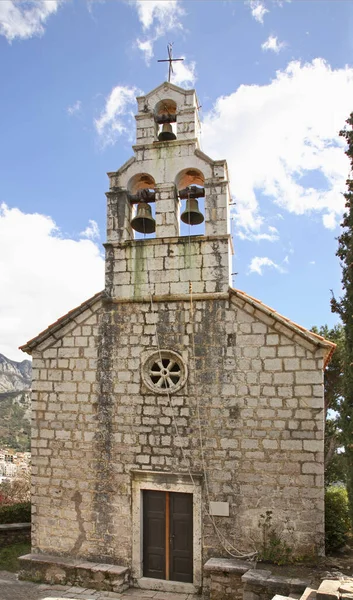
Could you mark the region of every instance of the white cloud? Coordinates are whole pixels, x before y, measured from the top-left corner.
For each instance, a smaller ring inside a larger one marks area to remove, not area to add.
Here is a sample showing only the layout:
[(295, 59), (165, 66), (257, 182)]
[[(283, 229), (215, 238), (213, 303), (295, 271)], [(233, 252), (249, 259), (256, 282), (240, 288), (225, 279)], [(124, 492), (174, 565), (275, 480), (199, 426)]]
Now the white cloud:
[(1, 333), (0, 352), (13, 359), (23, 359), (27, 357), (16, 348), (33, 337), (61, 316), (104, 287), (104, 261), (96, 244), (87, 239), (76, 240), (63, 237), (52, 219), (42, 214), (26, 214), (16, 208), (10, 208), (2, 204), (0, 210), (0, 329)]
[(336, 212), (332, 212), (325, 214), (323, 217), (323, 222), (324, 226), (328, 229), (335, 229), (335, 228), (337, 224), (337, 215), (334, 213)]
[(317, 262), (313, 260), (308, 263), (311, 265), (315, 265), (316, 263)]
[(278, 53), (285, 47), (285, 43), (283, 42), (279, 42), (277, 36), (274, 36), (270, 35), (266, 41), (261, 45), (262, 50), (267, 51), (269, 50)]
[(114, 144), (119, 136), (129, 131), (129, 125), (133, 117), (131, 107), (135, 105), (135, 97), (143, 93), (135, 87), (123, 86), (118, 86), (114, 87), (106, 100), (105, 107), (99, 118), (94, 121), (97, 132), (102, 140), (103, 146)]
[[(260, 208), (260, 201), (271, 200), (281, 208), (296, 214), (307, 214), (314, 211), (324, 215), (324, 226), (329, 227), (333, 226), (333, 215), (339, 218), (343, 211), (345, 184), (349, 169), (349, 164), (343, 150), (344, 142), (338, 135), (352, 109), (353, 85), (353, 68), (333, 69), (321, 59), (316, 59), (310, 63), (290, 62), (284, 71), (278, 71), (275, 78), (267, 85), (242, 85), (232, 94), (218, 98), (212, 111), (206, 114), (203, 123), (203, 150), (214, 159), (227, 158), (230, 174), (231, 189), (236, 201), (237, 223), (244, 235), (263, 232), (264, 221)], [(322, 181), (319, 188), (303, 183), (303, 175), (319, 174)]]
[(144, 41), (142, 41), (138, 39), (136, 43), (138, 48), (144, 53), (144, 57), (147, 64), (149, 65), (151, 60), (152, 59), (154, 54), (153, 51), (153, 42), (150, 38)]
[(172, 83), (181, 87), (190, 87), (194, 86), (196, 79), (195, 68), (196, 66), (194, 61), (188, 64), (184, 61), (182, 62), (175, 62), (173, 65), (173, 73), (171, 77), (171, 81)]
[(82, 103), (79, 99), (75, 103), (67, 108), (67, 111), (70, 116), (72, 116), (75, 114), (79, 113), (81, 109)]
[(153, 46), (155, 42), (169, 31), (175, 31), (182, 28), (180, 18), (184, 15), (184, 11), (179, 0), (130, 0), (130, 3), (137, 9), (138, 17), (142, 26), (145, 38), (137, 40), (136, 45), (144, 54), (145, 62), (149, 64), (154, 54), (153, 50)]
[(44, 31), (44, 26), (48, 18), (56, 12), (63, 0), (27, 0), (24, 2), (19, 2), (15, 0), (1, 0), (0, 5), (0, 34), (5, 36), (10, 42), (16, 38), (25, 39), (35, 36), (43, 35)]
[(98, 225), (95, 220), (89, 220), (89, 224), (84, 231), (81, 232), (80, 235), (89, 239), (99, 239), (100, 237), (100, 233)]
[(265, 267), (272, 268), (282, 273), (284, 272), (283, 268), (268, 257), (259, 257), (255, 256), (257, 257), (252, 258), (251, 262), (249, 266), (249, 273), (256, 273), (263, 276), (263, 268)]
[(249, 5), (250, 5), (251, 13), (255, 20), (262, 24), (265, 14), (269, 12), (269, 10), (265, 7), (264, 3), (259, 0), (250, 0)]
[(257, 242), (264, 241), (274, 242), (279, 240), (279, 234), (277, 229), (273, 226), (269, 226), (267, 232), (255, 233), (257, 232), (250, 232), (252, 233), (246, 232), (246, 233), (240, 230), (238, 232), (238, 237), (241, 239), (246, 239)]
[(132, 2), (136, 7), (139, 19), (142, 25), (144, 30), (149, 30), (154, 26), (159, 31), (164, 31), (159, 35), (163, 35), (167, 29), (168, 30), (176, 26), (180, 27), (179, 19), (184, 13), (179, 0), (132, 0)]

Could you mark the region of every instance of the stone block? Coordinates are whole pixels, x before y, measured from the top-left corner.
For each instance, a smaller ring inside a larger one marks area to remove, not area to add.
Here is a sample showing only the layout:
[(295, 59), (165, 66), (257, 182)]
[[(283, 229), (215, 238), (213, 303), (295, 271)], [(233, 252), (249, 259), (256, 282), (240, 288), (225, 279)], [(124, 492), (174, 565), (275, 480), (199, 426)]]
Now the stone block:
[(316, 596), (317, 600), (334, 600), (340, 598), (340, 594), (339, 589), (342, 583), (338, 580), (325, 580), (321, 582), (321, 583), (317, 591), (317, 595)]

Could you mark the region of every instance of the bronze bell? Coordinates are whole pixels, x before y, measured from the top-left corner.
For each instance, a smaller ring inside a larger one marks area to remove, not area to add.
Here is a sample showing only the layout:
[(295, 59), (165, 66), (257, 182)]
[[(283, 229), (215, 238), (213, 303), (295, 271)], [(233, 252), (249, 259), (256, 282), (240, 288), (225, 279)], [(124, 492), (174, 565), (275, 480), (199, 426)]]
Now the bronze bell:
[(175, 134), (173, 133), (172, 126), (170, 123), (164, 123), (162, 127), (162, 131), (159, 133), (158, 138), (159, 141), (168, 141), (177, 139)]
[(195, 198), (190, 198), (186, 200), (186, 206), (184, 211), (181, 215), (181, 220), (185, 223), (191, 225), (196, 225), (201, 224), (204, 220), (204, 216), (200, 211), (198, 205), (198, 200)]
[(155, 220), (152, 216), (152, 212), (151, 207), (148, 203), (144, 202), (139, 202), (137, 205), (137, 209), (135, 217), (131, 220), (131, 225), (134, 230), (140, 233), (147, 234), (154, 233), (156, 228), (155, 224)]

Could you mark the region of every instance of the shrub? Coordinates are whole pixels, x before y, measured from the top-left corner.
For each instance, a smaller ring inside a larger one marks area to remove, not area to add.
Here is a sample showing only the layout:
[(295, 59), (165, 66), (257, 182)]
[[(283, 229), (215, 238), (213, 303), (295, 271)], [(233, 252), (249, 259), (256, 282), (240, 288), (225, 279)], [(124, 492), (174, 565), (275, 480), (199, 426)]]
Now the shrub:
[(325, 534), (326, 552), (331, 552), (339, 549), (345, 545), (348, 531), (349, 533), (350, 525), (347, 490), (342, 486), (329, 486), (325, 493)]
[(283, 538), (284, 530), (290, 537), (293, 533), (293, 529), (290, 525), (287, 519), (281, 525), (281, 533), (278, 532), (279, 527), (275, 527), (272, 520), (272, 510), (267, 510), (265, 514), (261, 514), (259, 518), (258, 526), (261, 532), (261, 541), (258, 550), (258, 560), (264, 562), (269, 562), (274, 564), (283, 565), (294, 562), (293, 549)]
[(24, 503), (30, 501), (30, 472), (24, 472), (19, 474), (16, 478), (3, 482), (0, 486), (0, 503), (9, 504)]
[(31, 506), (30, 502), (26, 502), (9, 505), (0, 505), (0, 524), (17, 523), (26, 523), (31, 521)]

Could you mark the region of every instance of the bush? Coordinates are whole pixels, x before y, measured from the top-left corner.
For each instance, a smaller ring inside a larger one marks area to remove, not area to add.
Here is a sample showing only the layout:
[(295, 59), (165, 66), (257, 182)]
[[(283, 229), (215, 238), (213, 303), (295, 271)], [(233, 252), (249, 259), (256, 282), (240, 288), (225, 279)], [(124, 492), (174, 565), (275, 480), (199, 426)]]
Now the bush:
[(294, 530), (287, 519), (277, 527), (274, 526), (272, 512), (271, 510), (267, 510), (265, 514), (260, 515), (258, 523), (261, 533), (261, 541), (258, 548), (257, 559), (261, 562), (267, 562), (279, 565), (289, 564), (294, 562), (293, 549), (283, 538), (285, 532), (288, 536), (292, 536)]
[(19, 474), (16, 478), (3, 482), (0, 486), (0, 503), (8, 504), (12, 504), (25, 503), (30, 501), (30, 485), (31, 481), (29, 472), (24, 472)]
[(341, 549), (345, 545), (350, 526), (347, 490), (342, 486), (329, 486), (325, 493), (325, 534), (326, 552), (330, 552)]
[(4, 505), (0, 506), (0, 524), (17, 523), (27, 523), (31, 521), (31, 502), (25, 502), (9, 505)]

